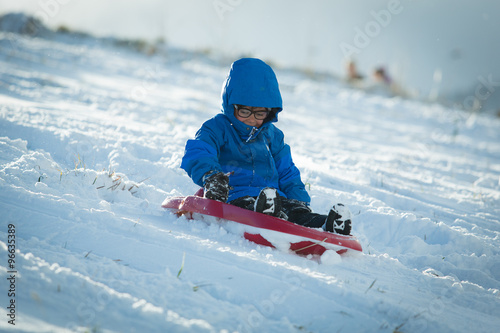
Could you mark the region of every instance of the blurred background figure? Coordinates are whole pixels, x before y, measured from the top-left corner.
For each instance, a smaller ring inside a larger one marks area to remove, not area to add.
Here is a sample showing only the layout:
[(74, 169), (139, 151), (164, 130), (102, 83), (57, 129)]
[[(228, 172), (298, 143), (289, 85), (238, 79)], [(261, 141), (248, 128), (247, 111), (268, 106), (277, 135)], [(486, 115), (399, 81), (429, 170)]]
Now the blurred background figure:
[(384, 66), (377, 66), (373, 71), (370, 84), (367, 85), (366, 89), (373, 93), (381, 94), (385, 96), (394, 96), (409, 97), (409, 95), (400, 85), (395, 82), (389, 74), (387, 70)]
[(390, 86), (392, 82), (392, 80), (389, 76), (387, 72), (384, 67), (378, 67), (374, 70), (373, 74), (373, 78), (376, 83), (379, 83), (384, 84)]
[(350, 84), (357, 86), (360, 86), (364, 77), (358, 72), (356, 64), (353, 60), (349, 60), (346, 65), (346, 73), (347, 71), (346, 81)]

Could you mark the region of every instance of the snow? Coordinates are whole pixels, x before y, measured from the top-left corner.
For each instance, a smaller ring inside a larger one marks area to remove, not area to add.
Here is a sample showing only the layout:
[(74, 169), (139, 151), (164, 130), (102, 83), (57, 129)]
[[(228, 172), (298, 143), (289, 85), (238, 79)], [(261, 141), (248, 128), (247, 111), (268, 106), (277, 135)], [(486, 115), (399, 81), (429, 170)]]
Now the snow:
[(364, 84), (372, 84), (375, 68), (384, 67), (393, 82), (407, 94), (460, 107), (470, 111), (476, 108), (495, 114), (500, 110), (500, 68), (497, 64), (500, 57), (500, 21), (492, 14), (500, 12), (500, 2), (493, 0), (471, 1), (439, 0), (373, 0), (343, 1), (317, 0), (312, 4), (297, 0), (251, 0), (191, 0), (187, 1), (165, 0), (109, 0), (104, 2), (99, 0), (74, 1), (64, 0), (25, 0), (21, 1), (4, 1), (0, 7), (0, 15), (15, 11), (23, 11), (40, 19), (50, 28), (67, 27), (101, 36), (113, 36), (123, 38), (162, 39), (179, 48), (224, 54), (233, 58), (243, 54), (269, 60), (276, 65), (330, 73), (343, 78), (346, 74), (346, 62), (354, 58), (360, 73), (365, 77)]
[[(1, 331), (40, 332), (407, 332), (494, 332), (500, 324), (500, 119), (484, 114), (473, 114), (436, 105), (350, 90), (332, 78), (315, 80), (296, 70), (276, 70), (285, 104), (279, 123), (310, 193), (314, 212), (326, 213), (335, 201), (347, 205), (353, 214), (353, 232), (363, 244), (363, 253), (340, 256), (328, 250), (321, 262), (253, 244), (220, 225), (201, 219), (179, 218), (159, 207), (166, 197), (193, 194), (198, 188), (179, 167), (186, 140), (192, 137), (202, 122), (218, 112), (221, 85), (232, 61), (162, 46), (155, 54), (146, 55), (109, 40), (68, 34), (33, 37), (0, 31), (0, 209), (2, 213), (0, 248)], [(10, 268), (8, 260), (10, 235), (15, 235), (15, 262)], [(10, 302), (15, 300), (15, 326), (9, 323)], [(16, 296), (7, 296), (13, 287)]]

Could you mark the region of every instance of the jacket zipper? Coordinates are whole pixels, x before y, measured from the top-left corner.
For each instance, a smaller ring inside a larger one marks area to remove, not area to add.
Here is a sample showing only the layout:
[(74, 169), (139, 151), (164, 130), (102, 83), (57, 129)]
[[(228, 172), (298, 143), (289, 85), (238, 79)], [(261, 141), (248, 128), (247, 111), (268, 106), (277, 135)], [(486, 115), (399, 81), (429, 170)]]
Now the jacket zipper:
[(247, 140), (246, 141), (247, 144), (252, 138), (252, 136), (259, 130), (255, 127), (252, 127), (252, 129)]

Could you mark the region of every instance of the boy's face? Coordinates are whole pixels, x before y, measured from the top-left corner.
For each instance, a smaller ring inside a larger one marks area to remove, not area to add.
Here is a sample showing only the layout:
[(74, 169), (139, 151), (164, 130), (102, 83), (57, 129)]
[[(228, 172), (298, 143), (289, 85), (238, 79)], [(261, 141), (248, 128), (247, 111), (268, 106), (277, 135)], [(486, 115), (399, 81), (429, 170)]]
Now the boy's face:
[[(255, 112), (261, 112), (268, 113), (267, 109), (263, 107), (253, 107), (240, 105), (239, 108), (235, 107), (234, 112), (235, 117), (240, 121), (246, 124), (246, 125), (258, 128), (263, 125), (264, 119), (259, 119), (255, 118)], [(239, 112), (238, 109), (243, 109), (242, 111), (247, 110), (249, 110), (253, 112), (250, 116), (245, 118), (240, 116), (241, 115), (239, 114), (244, 112)]]

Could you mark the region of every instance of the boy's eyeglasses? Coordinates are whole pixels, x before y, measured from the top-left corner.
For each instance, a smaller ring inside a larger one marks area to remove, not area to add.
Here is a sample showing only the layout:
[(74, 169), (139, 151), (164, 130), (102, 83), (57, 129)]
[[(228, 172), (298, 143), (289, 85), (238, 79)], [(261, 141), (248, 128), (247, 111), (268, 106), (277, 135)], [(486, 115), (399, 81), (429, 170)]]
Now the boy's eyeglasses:
[(263, 120), (267, 118), (270, 112), (271, 111), (252, 111), (246, 108), (243, 108), (237, 105), (235, 105), (235, 107), (237, 111), (238, 116), (242, 118), (247, 118), (251, 116), (253, 114), (256, 120)]

